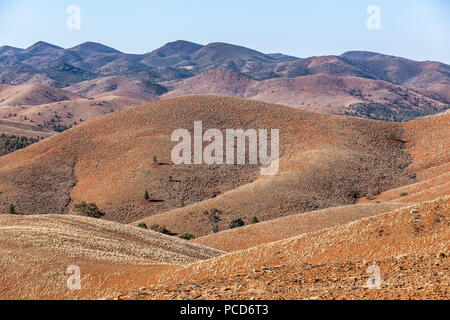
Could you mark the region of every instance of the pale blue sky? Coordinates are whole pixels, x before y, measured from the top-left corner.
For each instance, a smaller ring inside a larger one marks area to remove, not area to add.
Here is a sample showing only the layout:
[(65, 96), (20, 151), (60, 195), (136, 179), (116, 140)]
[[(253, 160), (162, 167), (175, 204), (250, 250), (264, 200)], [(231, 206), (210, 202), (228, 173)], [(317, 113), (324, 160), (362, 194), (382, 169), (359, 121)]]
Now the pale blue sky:
[[(225, 1), (209, 0), (131, 0), (125, 1), (105, 0), (0, 0), (0, 45), (10, 45), (24, 48), (40, 40), (68, 48), (86, 41), (99, 42), (128, 53), (146, 53), (168, 42), (181, 39), (204, 44), (212, 42), (226, 42), (246, 46), (266, 53), (277, 52), (303, 57), (318, 55), (339, 54), (349, 50), (368, 50), (420, 60), (437, 60), (450, 64), (450, 0), (309, 0), (229, 0)], [(81, 7), (81, 30), (69, 30), (66, 26), (67, 17), (66, 8), (73, 4)], [(381, 10), (381, 30), (370, 30), (366, 28), (367, 15), (366, 10), (369, 5), (378, 5)]]

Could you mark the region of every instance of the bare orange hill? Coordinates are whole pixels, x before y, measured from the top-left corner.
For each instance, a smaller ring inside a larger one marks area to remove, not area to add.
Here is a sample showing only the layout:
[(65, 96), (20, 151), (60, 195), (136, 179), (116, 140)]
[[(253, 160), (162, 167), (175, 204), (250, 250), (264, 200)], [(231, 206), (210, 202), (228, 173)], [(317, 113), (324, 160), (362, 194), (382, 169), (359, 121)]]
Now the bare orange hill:
[(58, 89), (53, 87), (37, 84), (29, 84), (13, 86), (1, 84), (0, 87), (0, 107), (5, 106), (12, 106), (37, 105), (62, 101), (82, 98), (81, 96), (66, 90)]
[[(86, 98), (83, 91), (79, 94), (68, 91), (69, 87), (63, 90), (47, 86), (35, 84), (19, 85), (18, 86), (0, 85), (0, 129), (2, 133), (38, 137), (46, 137), (76, 125), (84, 121), (132, 106), (136, 106), (155, 99), (153, 98), (124, 90), (117, 90), (106, 92), (96, 97)], [(128, 83), (126, 79), (118, 79), (122, 82)], [(98, 82), (107, 82), (106, 78)]]
[[(183, 202), (188, 207), (179, 209), (167, 223), (170, 230), (178, 234), (190, 232), (197, 236), (207, 234), (210, 230), (201, 211), (216, 208), (225, 212), (219, 230), (228, 228), (229, 221), (236, 216), (249, 220), (256, 216), (262, 221), (302, 212), (353, 203), (376, 187), (384, 191), (415, 182), (407, 168), (411, 160), (402, 143), (403, 127), (399, 124), (311, 113), (283, 106), (221, 96), (191, 96), (158, 102), (118, 112), (86, 122), (62, 134), (43, 141), (26, 149), (0, 159), (0, 203), (5, 211), (12, 202), (20, 213), (68, 213), (73, 203), (81, 201), (95, 202), (106, 214), (107, 219), (128, 223), (148, 216), (150, 225), (173, 215), (169, 213), (153, 219), (152, 215), (181, 207)], [(170, 142), (172, 132), (179, 128), (191, 129), (195, 120), (202, 120), (205, 128), (278, 128), (281, 132), (281, 167), (278, 175), (271, 177), (258, 177), (259, 167), (252, 165), (235, 166), (173, 165), (170, 154), (175, 143)], [(146, 189), (150, 196), (149, 202), (144, 199)]]

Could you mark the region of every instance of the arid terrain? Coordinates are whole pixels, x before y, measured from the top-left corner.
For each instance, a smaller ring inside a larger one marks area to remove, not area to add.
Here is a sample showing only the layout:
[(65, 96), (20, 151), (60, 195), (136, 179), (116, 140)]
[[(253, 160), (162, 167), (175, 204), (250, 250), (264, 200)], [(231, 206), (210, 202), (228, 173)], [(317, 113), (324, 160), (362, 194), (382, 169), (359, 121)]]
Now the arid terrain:
[[(35, 298), (80, 299), (442, 299), (449, 299), (449, 212), (448, 165), (449, 157), (449, 113), (407, 123), (392, 123), (341, 116), (318, 114), (284, 106), (222, 96), (189, 96), (161, 101), (123, 110), (85, 122), (71, 129), (0, 158), (0, 198), (5, 214), (0, 216), (0, 240), (1, 259), (0, 297), (12, 299)], [(280, 172), (274, 176), (259, 176), (258, 166), (174, 166), (170, 159), (170, 133), (177, 128), (193, 129), (193, 121), (201, 119), (205, 128), (281, 128), (281, 145)], [(72, 208), (79, 201), (95, 202), (105, 215), (101, 220), (79, 216)], [(79, 266), (82, 274), (82, 290), (71, 291), (66, 287), (67, 271), (69, 265)], [(382, 283), (380, 290), (367, 288), (368, 268), (374, 265), (380, 268)], [(213, 209), (220, 211), (219, 233), (211, 234), (211, 226), (202, 212)], [(230, 230), (230, 222), (241, 217), (247, 226)], [(196, 239), (192, 241), (180, 239), (181, 234), (192, 234)], [(6, 213), (10, 204), (14, 204), (16, 214)], [(148, 229), (137, 228), (138, 223), (145, 223)], [(161, 234), (163, 229), (171, 235)]]
[[(278, 54), (268, 54), (225, 43), (203, 45), (178, 40), (144, 55), (127, 54), (91, 41), (67, 50), (41, 41), (26, 49), (0, 46), (0, 299), (108, 299), (112, 300), (171, 299), (450, 299), (450, 66), (432, 61), (421, 62), (369, 52), (354, 51), (338, 56), (299, 58)], [(257, 164), (230, 165), (174, 164), (171, 155), (176, 142), (171, 141), (173, 131), (184, 128), (193, 134), (195, 121), (202, 121), (203, 129), (278, 129), (280, 133), (279, 171), (274, 175), (263, 176)], [(67, 286), (70, 266), (80, 267), (81, 287), (74, 291)], [(370, 282), (375, 274), (380, 283)]]

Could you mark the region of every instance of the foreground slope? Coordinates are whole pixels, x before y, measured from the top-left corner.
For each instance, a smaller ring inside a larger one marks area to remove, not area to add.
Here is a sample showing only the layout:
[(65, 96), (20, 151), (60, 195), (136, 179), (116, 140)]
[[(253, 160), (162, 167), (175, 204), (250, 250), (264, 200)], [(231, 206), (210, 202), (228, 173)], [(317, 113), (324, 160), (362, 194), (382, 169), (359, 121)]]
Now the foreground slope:
[[(101, 298), (110, 290), (124, 289), (134, 281), (128, 275), (141, 271), (143, 280), (151, 276), (144, 273), (153, 270), (158, 270), (169, 264), (180, 264), (189, 263), (218, 256), (222, 252), (154, 232), (115, 223), (82, 217), (42, 215), (29, 217), (2, 215), (0, 219), (0, 267), (2, 271), (0, 278), (0, 297), (7, 298), (74, 298), (81, 295), (85, 298)], [(73, 292), (66, 287), (66, 269), (71, 265), (80, 266), (83, 277), (83, 289), (79, 292)]]
[(263, 244), (273, 242), (290, 238), (315, 231), (349, 223), (355, 221), (387, 212), (406, 205), (395, 203), (374, 203), (372, 204), (360, 204), (336, 207), (315, 211), (293, 215), (246, 226), (241, 228), (233, 229), (209, 235), (195, 239), (195, 242), (224, 251), (231, 252), (243, 250)]
[[(447, 197), (380, 215), (286, 240), (262, 245), (246, 250), (233, 253), (214, 259), (177, 268), (164, 273), (159, 278), (159, 283), (144, 290), (128, 291), (120, 296), (124, 299), (382, 299), (450, 299), (450, 279), (449, 275), (450, 261), (450, 199)], [(368, 270), (372, 266), (380, 268), (381, 283), (380, 290), (367, 288), (367, 281), (374, 272)]]

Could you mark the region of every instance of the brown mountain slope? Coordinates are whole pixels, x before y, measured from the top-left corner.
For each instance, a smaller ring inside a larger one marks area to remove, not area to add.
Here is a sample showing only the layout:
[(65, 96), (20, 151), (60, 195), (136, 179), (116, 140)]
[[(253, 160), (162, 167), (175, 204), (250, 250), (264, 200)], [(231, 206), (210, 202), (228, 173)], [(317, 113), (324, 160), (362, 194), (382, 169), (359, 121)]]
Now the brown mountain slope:
[[(228, 229), (228, 221), (234, 217), (249, 219), (257, 215), (261, 221), (292, 214), (335, 206), (355, 203), (357, 199), (375, 189), (386, 190), (412, 183), (411, 173), (406, 170), (411, 160), (402, 143), (403, 127), (398, 124), (310, 113), (287, 107), (234, 98), (215, 96), (192, 96), (158, 102), (117, 112), (82, 124), (62, 134), (0, 159), (0, 202), (4, 213), (11, 202), (20, 213), (67, 213), (75, 201), (96, 202), (110, 220), (128, 222), (180, 207), (183, 201), (186, 205), (198, 203), (160, 217), (174, 233), (193, 232), (196, 236), (207, 234), (210, 230), (202, 213), (203, 209), (219, 208), (225, 213), (220, 229)], [(175, 143), (169, 142), (173, 130), (180, 128), (191, 130), (195, 120), (202, 120), (205, 128), (270, 128), (281, 129), (281, 167), (278, 175), (271, 177), (258, 177), (258, 166), (208, 166), (204, 165), (180, 166), (171, 164), (170, 153)], [(145, 189), (150, 193), (150, 202), (144, 199)], [(159, 164), (152, 163), (155, 155)]]
[(148, 101), (154, 101), (158, 99), (157, 97), (167, 91), (165, 88), (154, 83), (142, 80), (132, 79), (122, 76), (114, 76), (86, 81), (64, 88), (66, 90), (88, 97), (97, 97), (103, 95), (108, 95), (132, 97)]
[[(125, 299), (317, 299), (450, 299), (449, 275), (450, 261), (450, 201), (449, 197), (365, 219), (286, 240), (263, 245), (210, 260), (173, 269), (161, 274), (158, 285), (150, 286), (145, 290), (129, 292), (120, 296)], [(380, 290), (367, 288), (367, 281), (373, 272), (368, 271), (370, 266), (379, 267), (381, 279)]]
[(321, 74), (290, 78), (276, 78), (260, 81), (253, 80), (242, 74), (226, 69), (215, 69), (172, 85), (169, 92), (161, 97), (161, 99), (192, 94), (222, 94), (297, 107), (305, 110), (336, 114), (345, 114), (384, 120), (410, 120), (422, 116), (439, 112), (447, 108), (446, 104), (427, 97), (423, 94), (404, 87), (383, 81), (352, 77), (345, 77)]
[[(54, 216), (50, 215), (29, 217), (4, 215), (0, 217), (0, 267), (2, 271), (0, 278), (0, 297), (5, 298), (37, 299), (54, 298), (75, 298), (79, 296), (86, 298), (101, 298), (113, 290), (124, 289), (135, 282), (128, 273), (139, 272), (138, 280), (149, 279), (151, 270), (157, 270), (168, 264), (178, 264), (191, 263), (223, 254), (219, 251), (143, 229), (100, 220), (71, 216)], [(80, 266), (82, 278), (82, 290), (75, 292), (66, 288), (66, 281), (69, 276), (65, 273), (69, 265)]]
[(0, 85), (0, 106), (12, 106), (35, 105), (45, 104), (68, 100), (81, 98), (82, 97), (69, 91), (59, 89), (47, 86), (36, 84), (29, 84), (25, 85), (20, 85), (16, 86), (6, 85)]
[(414, 184), (391, 190), (384, 192), (379, 195), (368, 200), (364, 198), (364, 202), (389, 201), (409, 203), (425, 201), (450, 194), (450, 115), (448, 112), (441, 115), (411, 122), (405, 124), (405, 138), (406, 146), (413, 158), (411, 168), (416, 174), (419, 182)]
[[(299, 161), (303, 166), (290, 165), (287, 171), (269, 181), (260, 179), (253, 183), (206, 201), (143, 219), (149, 225), (154, 224), (163, 225), (172, 230), (181, 232), (181, 227), (197, 236), (204, 236), (209, 232), (208, 225), (201, 212), (215, 208), (220, 209), (224, 212), (232, 213), (222, 217), (221, 230), (227, 229), (232, 219), (240, 217), (248, 225), (255, 216), (261, 221), (269, 220), (278, 217), (325, 207), (309, 207), (309, 210), (301, 210), (295, 204), (302, 200), (302, 192), (310, 198), (303, 200), (314, 199), (318, 204), (319, 198), (317, 194), (324, 194), (330, 197), (332, 184), (326, 182), (321, 179), (317, 172), (325, 172), (324, 162), (331, 153), (336, 158), (351, 160), (340, 153), (339, 149), (334, 148), (322, 149), (316, 145), (303, 142), (305, 150), (291, 154), (281, 159), (282, 167), (287, 158), (291, 157), (288, 162)], [(359, 195), (357, 201), (361, 203), (387, 201), (406, 204), (430, 200), (450, 194), (449, 167), (450, 160), (449, 149), (449, 114), (443, 115), (398, 125), (402, 128), (402, 138), (388, 138), (396, 140), (411, 157), (410, 166), (403, 172), (410, 172), (412, 176), (418, 177), (416, 183), (410, 182), (396, 188), (389, 188), (384, 192), (380, 192), (378, 184), (371, 184), (370, 190)], [(362, 177), (355, 181), (365, 180), (361, 175), (361, 169), (348, 169), (346, 178), (355, 176)], [(317, 188), (317, 181), (329, 186), (320, 193)], [(337, 166), (328, 174), (336, 179)], [(317, 170), (310, 172), (307, 180), (305, 176), (309, 166)], [(179, 221), (189, 221), (187, 228)], [(319, 146), (330, 137), (322, 137), (322, 141)], [(360, 162), (353, 164), (357, 167), (362, 166)], [(297, 177), (297, 170), (303, 174)], [(370, 170), (379, 167), (375, 164)], [(351, 147), (355, 150), (357, 143)], [(348, 185), (354, 185), (353, 181)]]
[[(410, 205), (417, 202), (429, 201), (441, 197), (450, 195), (450, 131), (450, 115), (446, 113), (436, 117), (405, 123), (405, 134), (406, 144), (413, 157), (411, 166), (416, 174), (419, 181), (413, 184), (386, 191), (369, 199), (364, 198), (359, 201), (365, 203), (371, 203), (371, 208), (363, 204), (352, 206), (334, 208), (272, 220), (262, 223), (207, 236), (195, 240), (226, 251), (244, 249), (263, 243), (284, 239), (288, 237), (330, 226), (360, 219), (365, 216), (378, 214), (384, 212), (386, 208)], [(264, 229), (272, 231), (264, 233)]]
[(68, 128), (76, 125), (82, 122), (129, 107), (141, 105), (147, 101), (145, 98), (140, 98), (109, 95), (105, 95), (90, 99), (83, 98), (33, 106), (24, 106), (18, 107), (8, 106), (0, 107), (0, 118), (31, 127), (35, 127), (35, 130), (44, 129), (58, 131), (58, 127), (63, 128)]
[(360, 204), (331, 208), (305, 213), (298, 214), (249, 225), (241, 228), (233, 229), (195, 239), (195, 242), (211, 247), (228, 252), (243, 250), (263, 244), (291, 238), (303, 234), (325, 229), (333, 226), (346, 224), (350, 222), (387, 212), (406, 205), (393, 203), (375, 203), (373, 204)]

